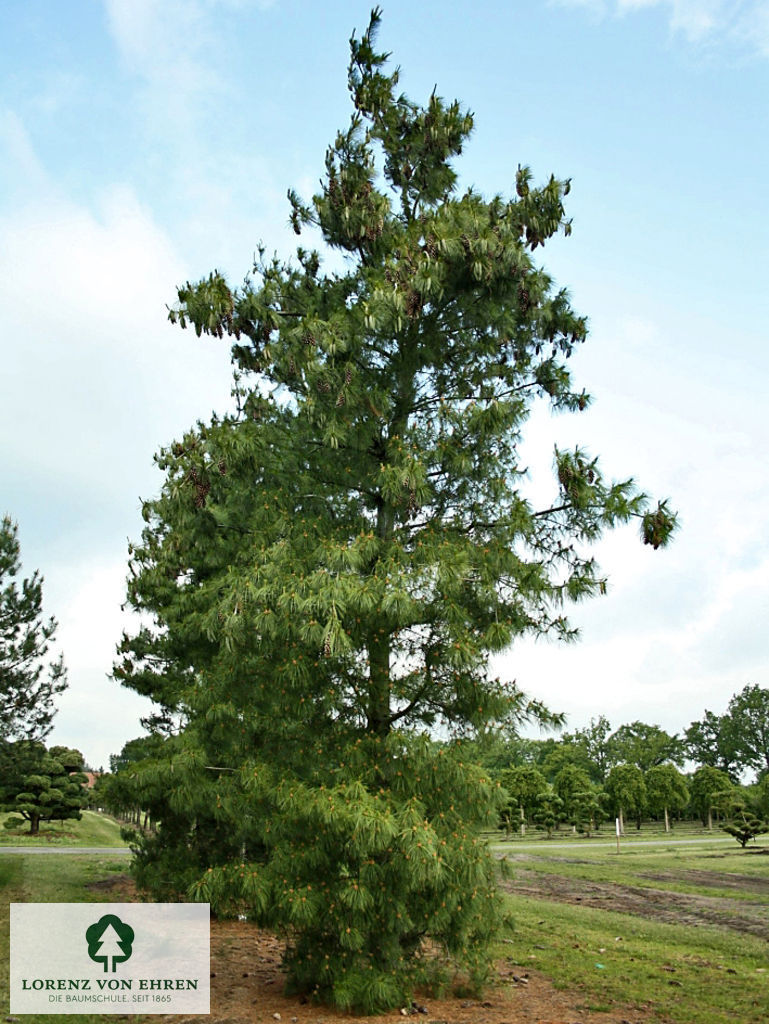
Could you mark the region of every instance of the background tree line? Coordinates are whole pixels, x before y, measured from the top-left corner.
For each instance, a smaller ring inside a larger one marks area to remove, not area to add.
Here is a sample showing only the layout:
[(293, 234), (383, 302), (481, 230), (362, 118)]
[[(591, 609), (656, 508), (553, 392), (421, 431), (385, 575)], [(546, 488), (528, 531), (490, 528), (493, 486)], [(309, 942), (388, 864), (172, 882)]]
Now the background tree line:
[[(607, 718), (601, 715), (584, 728), (539, 740), (520, 737), (489, 736), (477, 745), (478, 760), (500, 780), (510, 797), (501, 819), (507, 829), (540, 826), (551, 831), (565, 824), (588, 833), (608, 817), (634, 821), (638, 828), (643, 817), (664, 820), (666, 830), (671, 827), (671, 818), (686, 813), (712, 828), (713, 815), (732, 818), (748, 811), (762, 818), (769, 818), (769, 690), (752, 683), (733, 696), (721, 717), (707, 711), (681, 734), (670, 734), (656, 725), (635, 721), (613, 730)], [(753, 773), (755, 783), (743, 785), (744, 778)], [(687, 775), (682, 770), (686, 764), (695, 766)]]
[[(552, 832), (565, 827), (588, 835), (608, 819), (618, 818), (639, 827), (643, 819), (659, 820), (668, 831), (682, 817), (699, 819), (705, 827), (712, 828), (714, 817), (721, 821), (750, 813), (761, 819), (769, 819), (769, 769), (765, 768), (769, 715), (769, 691), (752, 683), (731, 698), (726, 712), (720, 717), (708, 711), (680, 735), (637, 721), (613, 730), (607, 718), (601, 715), (584, 728), (539, 740), (493, 734), (464, 744), (465, 756), (474, 761), (500, 783), (506, 794), (498, 825), (509, 832), (537, 828)], [(147, 827), (154, 797), (138, 767), (165, 757), (174, 741), (157, 731), (127, 743), (119, 754), (111, 757), (111, 773), (98, 780), (98, 801), (119, 816)], [(711, 745), (702, 738), (705, 726), (721, 739)], [(756, 771), (756, 781), (746, 785), (742, 780), (748, 771)]]

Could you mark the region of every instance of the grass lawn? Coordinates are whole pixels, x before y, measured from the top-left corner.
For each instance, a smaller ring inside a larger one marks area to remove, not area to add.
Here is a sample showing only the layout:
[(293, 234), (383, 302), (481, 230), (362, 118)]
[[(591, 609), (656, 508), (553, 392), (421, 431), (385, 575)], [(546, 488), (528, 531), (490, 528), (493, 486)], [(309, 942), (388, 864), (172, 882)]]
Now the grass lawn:
[[(584, 1009), (609, 1012), (623, 1006), (678, 1024), (764, 1024), (769, 1014), (769, 962), (766, 938), (736, 930), (725, 923), (749, 912), (769, 927), (769, 856), (737, 848), (718, 846), (623, 849), (620, 855), (605, 849), (556, 848), (552, 845), (511, 854), (511, 879), (546, 877), (577, 895), (592, 883), (616, 898), (606, 899), (606, 907), (617, 905), (618, 911), (513, 892), (504, 896), (515, 924), (498, 951), (518, 965), (529, 965), (553, 979), (558, 987), (581, 992)], [(669, 892), (672, 907), (675, 893), (710, 898), (707, 907), (723, 914), (723, 925), (682, 913), (680, 922), (655, 919), (654, 907), (665, 907), (665, 892)], [(648, 916), (621, 912), (623, 891), (649, 890)]]
[[(91, 883), (98, 883), (126, 872), (126, 860), (122, 857), (64, 854), (3, 856), (0, 852), (0, 1011), (5, 1019), (9, 1012), (9, 905), (13, 902), (110, 902), (116, 899), (110, 890), (86, 888)], [(67, 1021), (73, 1024), (94, 1024), (115, 1018), (96, 1014), (67, 1015)], [(27, 1024), (50, 1024), (51, 1016), (26, 1014), (21, 1019)]]
[(41, 822), (39, 836), (30, 836), (28, 823), (17, 829), (5, 829), (2, 824), (14, 814), (0, 814), (0, 846), (17, 846), (26, 845), (43, 846), (48, 845), (113, 847), (126, 845), (120, 836), (120, 825), (111, 817), (91, 811), (83, 810), (81, 819), (52, 822)]

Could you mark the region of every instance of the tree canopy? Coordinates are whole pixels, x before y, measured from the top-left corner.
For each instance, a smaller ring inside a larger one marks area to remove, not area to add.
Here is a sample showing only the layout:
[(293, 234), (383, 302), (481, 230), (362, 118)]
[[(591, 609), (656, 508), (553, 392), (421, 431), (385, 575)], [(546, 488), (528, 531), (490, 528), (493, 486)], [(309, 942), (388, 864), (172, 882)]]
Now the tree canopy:
[(83, 771), (84, 759), (80, 751), (62, 746), (53, 746), (48, 751), (42, 743), (34, 741), (18, 741), (5, 747), (5, 756), (10, 761), (8, 774), (4, 774), (1, 806), (3, 810), (18, 813), (19, 818), (11, 817), (6, 820), (5, 827), (13, 828), (25, 821), (29, 822), (29, 834), (38, 834), (41, 821), (79, 820), (87, 799), (86, 785), (87, 779)]
[(763, 688), (755, 684), (749, 684), (731, 698), (727, 712), (731, 725), (731, 732), (735, 753), (740, 762), (754, 769), (761, 774), (769, 772), (769, 689)]
[[(311, 230), (343, 258), (343, 269), (324, 271), (321, 252), (299, 247), (294, 263), (260, 253), (246, 284), (233, 289), (218, 272), (179, 289), (171, 321), (232, 342), (238, 414), (200, 424), (158, 456), (167, 478), (160, 497), (144, 504), (145, 531), (131, 552), (130, 603), (155, 617), (155, 627), (123, 641), (117, 676), (157, 701), (166, 724), (177, 716), (185, 727), (143, 777), (161, 823), (157, 841), (141, 844), (145, 868), (177, 842), (178, 858), (209, 866), (192, 891), (225, 913), (243, 907), (258, 922), (292, 930), (286, 964), (293, 987), (361, 1011), (403, 1004), (415, 981), (442, 962), (422, 955), (428, 938), (449, 962), (481, 981), (498, 912), (494, 871), (476, 831), (497, 817), (503, 794), (463, 753), (462, 739), (494, 724), (553, 720), (546, 709), (489, 671), (489, 658), (525, 634), (574, 639), (566, 606), (604, 591), (605, 581), (589, 548), (609, 528), (635, 520), (647, 545), (665, 545), (677, 523), (665, 502), (652, 503), (631, 480), (607, 481), (596, 458), (582, 449), (555, 451), (552, 500), (540, 509), (529, 501), (519, 447), (532, 403), (543, 398), (556, 411), (583, 412), (591, 398), (572, 382), (567, 360), (587, 336), (586, 322), (534, 257), (556, 232), (571, 230), (563, 205), (570, 183), (552, 178), (538, 188), (528, 168), (518, 168), (514, 197), (485, 199), (473, 188), (459, 190), (454, 163), (474, 127), (471, 114), (433, 93), (423, 107), (398, 91), (399, 75), (376, 48), (378, 10), (364, 35), (352, 38), (348, 80), (353, 116), (328, 149), (320, 190), (308, 203), (289, 192), (291, 220), (298, 235)], [(454, 739), (438, 745), (435, 728)]]
[(691, 723), (685, 732), (685, 740), (687, 755), (698, 765), (716, 768), (736, 778), (739, 768), (732, 722), (728, 715), (719, 716), (706, 709), (701, 719)]
[(755, 684), (749, 684), (731, 697), (726, 712), (719, 716), (706, 709), (702, 719), (691, 723), (685, 734), (687, 754), (699, 765), (713, 767), (727, 773), (735, 781), (745, 769), (753, 769), (760, 777), (769, 771), (769, 689)]
[(621, 726), (610, 736), (607, 742), (610, 758), (614, 764), (626, 763), (636, 765), (643, 773), (653, 767), (670, 762), (681, 765), (684, 759), (684, 745), (677, 735), (672, 736), (658, 726), (636, 721), (629, 724)]

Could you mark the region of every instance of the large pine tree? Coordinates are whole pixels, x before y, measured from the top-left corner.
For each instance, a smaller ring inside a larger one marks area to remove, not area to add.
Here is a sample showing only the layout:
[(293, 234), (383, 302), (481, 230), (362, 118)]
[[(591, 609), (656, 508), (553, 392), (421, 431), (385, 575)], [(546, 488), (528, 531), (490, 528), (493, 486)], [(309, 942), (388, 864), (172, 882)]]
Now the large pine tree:
[(54, 700), (67, 686), (62, 656), (49, 660), (49, 652), (58, 626), (54, 618), (45, 619), (42, 610), (42, 579), (38, 573), (20, 580), (21, 560), (17, 526), (7, 514), (0, 522), (0, 743), (14, 740), (41, 739), (50, 732), (55, 711)]
[(559, 230), (569, 231), (562, 204), (569, 185), (554, 178), (536, 188), (527, 169), (518, 170), (516, 197), (486, 200), (474, 190), (460, 191), (452, 164), (472, 130), (472, 115), (432, 94), (424, 107), (398, 93), (398, 75), (375, 48), (377, 10), (364, 36), (352, 39), (348, 82), (355, 112), (329, 148), (321, 191), (307, 204), (289, 193), (294, 229), (317, 228), (325, 246), (344, 255), (343, 270), (324, 272), (319, 252), (298, 248), (296, 263), (261, 255), (244, 287), (232, 289), (219, 273), (180, 289), (172, 321), (233, 342), (239, 414), (200, 425), (158, 459), (167, 476), (161, 497), (144, 505), (147, 527), (132, 553), (131, 604), (154, 615), (158, 629), (124, 641), (118, 676), (157, 700), (185, 729), (165, 746), (168, 756), (143, 772), (144, 801), (162, 823), (157, 837), (139, 844), (142, 879), (162, 892), (172, 877), (187, 885), (191, 866), (203, 876), (192, 889), (222, 912), (240, 910), (288, 935), (287, 966), (292, 987), (362, 1011), (404, 1004), (414, 984), (429, 972), (463, 970), (480, 982), (498, 910), (493, 868), (476, 831), (497, 818), (501, 795), (481, 770), (466, 762), (460, 738), (488, 725), (548, 713), (488, 670), (489, 657), (526, 633), (572, 637), (563, 606), (604, 591), (604, 579), (587, 549), (608, 528), (637, 516), (645, 543), (664, 545), (676, 522), (663, 503), (653, 508), (632, 482), (605, 481), (596, 460), (580, 450), (556, 452), (553, 500), (540, 510), (528, 501), (518, 449), (531, 403), (543, 396), (557, 410), (583, 411), (590, 397), (572, 386), (567, 360), (586, 335), (586, 323), (534, 259), (534, 252)]

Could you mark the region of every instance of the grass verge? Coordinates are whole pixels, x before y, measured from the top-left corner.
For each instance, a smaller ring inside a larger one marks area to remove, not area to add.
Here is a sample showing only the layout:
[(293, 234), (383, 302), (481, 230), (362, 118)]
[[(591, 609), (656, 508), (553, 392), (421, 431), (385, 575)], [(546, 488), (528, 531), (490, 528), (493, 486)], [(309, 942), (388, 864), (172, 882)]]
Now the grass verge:
[[(89, 884), (102, 882), (126, 871), (126, 859), (104, 855), (52, 855), (36, 855), (0, 856), (0, 1009), (5, 1020), (9, 1013), (9, 907), (12, 902), (110, 902), (115, 900), (115, 895), (106, 889), (88, 888)], [(67, 1015), (68, 1024), (95, 1024), (113, 1019), (109, 1016), (95, 1014)], [(27, 1024), (50, 1024), (51, 1015), (24, 1014), (21, 1019)]]
[(769, 977), (766, 972), (766, 942), (751, 936), (738, 936), (713, 928), (695, 928), (644, 921), (627, 915), (576, 906), (547, 904), (530, 898), (510, 896), (507, 903), (515, 921), (514, 931), (499, 952), (519, 965), (529, 965), (551, 978), (557, 987), (580, 993), (584, 1010), (612, 1012), (623, 1005), (675, 1024), (765, 1024), (769, 995)]
[[(626, 1018), (636, 1011), (648, 1019), (685, 1024), (765, 1024), (769, 1005), (769, 964), (765, 939), (704, 921), (696, 925), (647, 919), (624, 912), (559, 902), (514, 892), (504, 895), (515, 925), (498, 952), (516, 965), (529, 966), (551, 978), (557, 987), (579, 993), (583, 1011), (617, 1012), (627, 1007)], [(603, 849), (542, 849), (512, 854), (509, 873), (538, 872), (568, 880), (571, 892), (579, 893), (580, 880), (615, 887), (618, 897), (624, 889), (645, 888), (718, 897), (726, 915), (730, 906), (737, 915), (747, 899), (760, 906), (765, 899), (762, 886), (769, 884), (769, 859), (759, 848), (752, 851), (705, 846), (625, 849), (619, 856)]]

